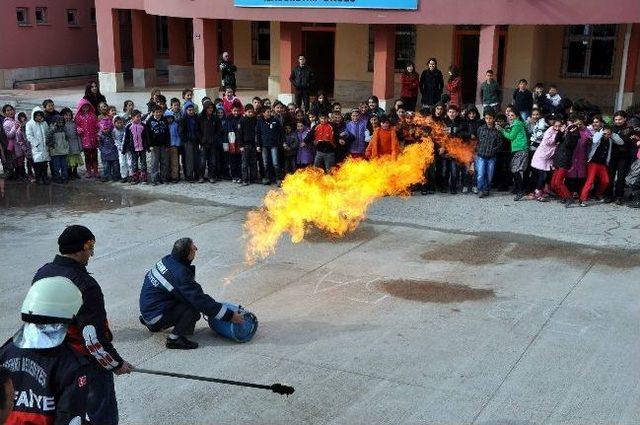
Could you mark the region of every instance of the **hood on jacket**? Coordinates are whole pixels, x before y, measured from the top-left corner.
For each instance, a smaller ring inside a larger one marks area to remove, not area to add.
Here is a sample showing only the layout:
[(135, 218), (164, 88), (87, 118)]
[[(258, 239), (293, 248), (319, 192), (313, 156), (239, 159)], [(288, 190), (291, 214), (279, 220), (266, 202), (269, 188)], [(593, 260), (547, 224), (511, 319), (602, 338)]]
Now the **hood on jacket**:
[(84, 105), (88, 105), (90, 109), (90, 113), (94, 114), (95, 116), (95, 110), (91, 102), (84, 98), (82, 98), (78, 101), (77, 106), (77, 112), (75, 113), (79, 114), (81, 110)]
[(40, 106), (37, 106), (33, 108), (31, 114), (31, 120), (34, 120), (35, 122), (35, 117), (36, 113), (41, 113), (44, 119), (44, 112)]
[(195, 104), (191, 101), (186, 101), (183, 106), (182, 111), (183, 114), (186, 114), (186, 110), (191, 106), (195, 108)]

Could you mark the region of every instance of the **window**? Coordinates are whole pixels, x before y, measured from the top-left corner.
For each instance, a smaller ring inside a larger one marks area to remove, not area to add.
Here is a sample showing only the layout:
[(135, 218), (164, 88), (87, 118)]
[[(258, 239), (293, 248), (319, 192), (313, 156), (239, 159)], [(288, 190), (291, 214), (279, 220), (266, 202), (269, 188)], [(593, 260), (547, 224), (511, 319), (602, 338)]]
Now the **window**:
[(90, 11), (90, 22), (92, 25), (96, 25), (96, 8), (91, 8)]
[(77, 9), (67, 9), (67, 14), (66, 12), (68, 26), (79, 26), (78, 16), (78, 12)]
[(261, 21), (259, 22), (252, 22), (252, 63), (255, 65), (270, 65), (270, 22), (266, 21)]
[(605, 25), (573, 25), (566, 27), (565, 33), (562, 76), (568, 77), (591, 78), (607, 78), (612, 76), (617, 28), (615, 24)]
[(168, 22), (167, 17), (163, 16), (156, 16), (156, 41), (157, 53), (164, 54), (168, 52), (168, 46), (169, 42), (168, 37)]
[[(401, 71), (406, 68), (406, 64), (409, 62), (415, 62), (416, 34), (416, 25), (402, 25), (396, 25), (395, 32), (395, 62), (394, 67), (396, 71)], [(375, 44), (375, 36), (373, 27), (369, 25), (369, 37), (368, 60), (368, 71), (373, 72), (373, 67)]]
[(19, 8), (16, 8), (16, 13), (17, 21), (18, 25), (29, 25), (29, 17), (28, 8), (21, 7), (17, 7)]
[(36, 24), (46, 24), (48, 23), (47, 14), (47, 10), (49, 10), (45, 7), (36, 7), (35, 10), (35, 20)]

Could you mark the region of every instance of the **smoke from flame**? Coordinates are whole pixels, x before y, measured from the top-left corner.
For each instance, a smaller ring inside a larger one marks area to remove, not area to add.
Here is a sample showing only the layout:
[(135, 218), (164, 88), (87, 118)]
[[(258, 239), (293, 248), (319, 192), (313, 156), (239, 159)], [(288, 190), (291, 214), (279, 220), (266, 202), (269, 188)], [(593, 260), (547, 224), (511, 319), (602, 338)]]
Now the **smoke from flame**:
[(245, 260), (250, 263), (259, 258), (264, 258), (271, 254), (283, 233), (289, 233), (294, 244), (302, 241), (306, 233), (312, 226), (339, 237), (355, 229), (364, 218), (368, 208), (375, 200), (388, 195), (405, 195), (409, 193), (410, 186), (424, 181), (424, 171), (434, 160), (434, 143), (445, 150), (447, 155), (461, 163), (468, 164), (473, 160), (474, 145), (448, 136), (442, 126), (421, 115), (416, 115), (411, 126), (412, 135), (421, 142), (408, 145), (396, 159), (386, 156), (366, 160), (349, 158), (338, 167), (325, 174), (320, 168), (303, 168), (287, 176), (283, 182), (280, 190), (269, 190), (260, 209), (249, 212), (244, 226), (245, 234), (248, 239)]

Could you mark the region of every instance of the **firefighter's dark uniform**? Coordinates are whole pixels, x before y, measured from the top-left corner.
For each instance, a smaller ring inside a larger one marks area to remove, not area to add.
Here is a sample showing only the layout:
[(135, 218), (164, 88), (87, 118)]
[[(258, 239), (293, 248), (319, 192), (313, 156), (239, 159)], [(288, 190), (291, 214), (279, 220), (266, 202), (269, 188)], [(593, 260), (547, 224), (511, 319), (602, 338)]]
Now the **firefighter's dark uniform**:
[(0, 349), (0, 364), (11, 371), (11, 378), (15, 391), (14, 408), (5, 425), (79, 425), (85, 423), (86, 407), (90, 364), (84, 357), (78, 354), (65, 342), (56, 347), (43, 349), (20, 348), (10, 339)]

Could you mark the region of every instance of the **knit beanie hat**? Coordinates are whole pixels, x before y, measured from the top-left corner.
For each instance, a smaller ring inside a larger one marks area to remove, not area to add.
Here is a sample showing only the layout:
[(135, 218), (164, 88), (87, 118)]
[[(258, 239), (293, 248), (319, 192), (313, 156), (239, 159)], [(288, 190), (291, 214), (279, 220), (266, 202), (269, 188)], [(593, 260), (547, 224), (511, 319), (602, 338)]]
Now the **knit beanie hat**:
[(83, 250), (84, 244), (88, 241), (95, 241), (95, 237), (91, 231), (87, 227), (80, 225), (70, 225), (61, 234), (58, 239), (59, 250), (61, 254), (72, 254)]

